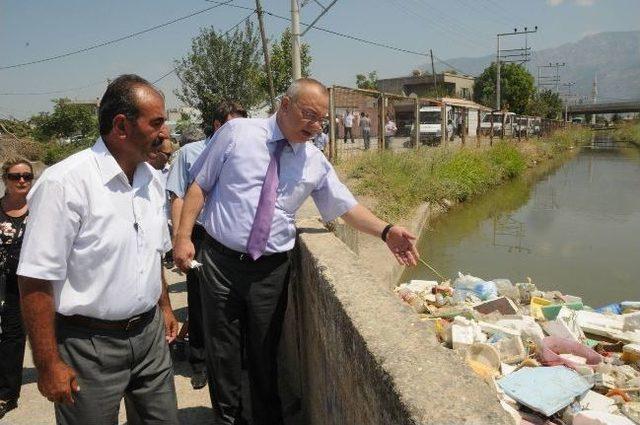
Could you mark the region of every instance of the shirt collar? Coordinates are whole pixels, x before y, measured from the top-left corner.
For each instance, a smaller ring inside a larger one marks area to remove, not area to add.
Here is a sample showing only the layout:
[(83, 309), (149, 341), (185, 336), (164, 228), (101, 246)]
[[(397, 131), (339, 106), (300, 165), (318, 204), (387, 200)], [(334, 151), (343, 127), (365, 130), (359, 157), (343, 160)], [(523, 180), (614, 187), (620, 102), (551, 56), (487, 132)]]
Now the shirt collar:
[[(270, 139), (268, 141), (269, 143), (277, 141), (285, 138), (277, 123), (276, 118), (277, 114), (273, 114), (268, 120), (269, 128), (271, 135)], [(305, 143), (294, 143), (287, 141), (289, 145), (292, 149), (295, 156), (302, 149), (304, 148)]]
[[(99, 137), (92, 148), (101, 177), (104, 185), (117, 176), (122, 175), (126, 180), (127, 178), (124, 172), (106, 146), (101, 137)], [(138, 165), (134, 173), (134, 181), (139, 179), (141, 176), (143, 184), (148, 184), (154, 176), (149, 165), (143, 162)]]

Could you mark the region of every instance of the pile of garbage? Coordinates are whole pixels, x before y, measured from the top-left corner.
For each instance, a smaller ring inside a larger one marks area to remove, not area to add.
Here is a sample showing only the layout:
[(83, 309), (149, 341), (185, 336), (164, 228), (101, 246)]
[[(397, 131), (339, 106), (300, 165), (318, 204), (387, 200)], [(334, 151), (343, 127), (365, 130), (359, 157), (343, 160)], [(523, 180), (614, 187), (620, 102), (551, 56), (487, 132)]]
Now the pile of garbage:
[(453, 283), (421, 280), (414, 280), (396, 287), (396, 294), (425, 319), (434, 321), (436, 334), (441, 344), (459, 352), (474, 371), (496, 389), (500, 402), (518, 424), (617, 425), (640, 424), (640, 301), (626, 301), (594, 309), (584, 305), (580, 297), (562, 294), (558, 291), (541, 291), (531, 281), (513, 284), (507, 278), (488, 281), (460, 273)]

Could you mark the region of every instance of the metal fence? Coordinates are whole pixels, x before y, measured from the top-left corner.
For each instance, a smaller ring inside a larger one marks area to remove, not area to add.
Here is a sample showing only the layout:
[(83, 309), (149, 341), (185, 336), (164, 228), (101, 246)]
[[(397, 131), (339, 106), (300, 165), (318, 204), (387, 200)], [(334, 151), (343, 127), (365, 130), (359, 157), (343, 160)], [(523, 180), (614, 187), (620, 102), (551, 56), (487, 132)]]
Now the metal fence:
[(451, 98), (435, 99), (403, 96), (375, 91), (333, 86), (330, 90), (329, 122), (324, 130), (329, 136), (329, 145), (325, 152), (331, 161), (345, 160), (368, 151), (378, 151), (389, 150), (397, 152), (439, 145), (448, 146), (462, 146), (467, 145), (479, 147), (484, 144), (492, 145), (494, 140), (507, 138), (519, 140), (544, 136), (568, 124), (563, 121), (551, 120), (500, 111), (495, 111), (467, 100)]

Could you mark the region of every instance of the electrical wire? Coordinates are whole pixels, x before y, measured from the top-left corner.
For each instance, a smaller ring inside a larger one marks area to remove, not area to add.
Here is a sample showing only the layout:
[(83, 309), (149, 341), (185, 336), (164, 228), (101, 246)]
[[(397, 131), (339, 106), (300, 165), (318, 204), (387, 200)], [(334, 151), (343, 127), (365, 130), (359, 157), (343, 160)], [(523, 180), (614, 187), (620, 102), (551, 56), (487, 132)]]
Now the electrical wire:
[[(251, 18), (251, 16), (257, 12), (258, 11), (254, 10), (253, 11), (223, 33), (222, 32), (222, 36), (225, 36), (234, 30), (244, 22)], [(172, 69), (157, 79), (152, 82), (154, 85), (173, 73), (177, 70), (179, 66), (177, 66)]]
[(59, 94), (67, 92), (79, 90), (95, 86), (106, 82), (106, 79), (104, 80), (77, 87), (49, 91), (31, 92), (0, 92), (0, 96), (37, 96), (46, 95)]
[[(36, 96), (58, 94), (74, 91), (80, 90), (102, 84), (107, 81), (106, 79), (101, 81), (88, 84), (82, 86), (64, 89), (47, 91), (35, 92), (0, 92), (0, 96)], [(240, 21), (236, 24), (224, 32), (223, 35), (225, 35), (232, 31), (252, 16), (256, 12), (254, 11), (246, 16)], [(177, 67), (174, 67), (168, 72), (164, 74), (160, 77), (153, 81), (152, 84), (155, 84), (167, 77), (177, 70)]]
[(226, 5), (235, 0), (229, 0), (225, 2), (220, 2), (212, 6), (189, 14), (184, 16), (173, 19), (164, 23), (153, 26), (121, 37), (66, 53), (31, 61), (10, 65), (0, 66), (0, 70), (12, 69), (16, 68), (55, 60), (86, 52), (120, 42), (167, 26), (209, 11), (220, 6)]
[(484, 48), (487, 46), (480, 46), (477, 41), (469, 38), (464, 35), (464, 32), (452, 30), (451, 28), (444, 23), (432, 17), (428, 14), (423, 14), (419, 11), (414, 10), (408, 10), (407, 3), (405, 0), (394, 0), (397, 9), (405, 13), (409, 17), (419, 23), (421, 29), (425, 29), (425, 20), (437, 31), (449, 34), (450, 36), (454, 37), (459, 41), (476, 50), (479, 46)]

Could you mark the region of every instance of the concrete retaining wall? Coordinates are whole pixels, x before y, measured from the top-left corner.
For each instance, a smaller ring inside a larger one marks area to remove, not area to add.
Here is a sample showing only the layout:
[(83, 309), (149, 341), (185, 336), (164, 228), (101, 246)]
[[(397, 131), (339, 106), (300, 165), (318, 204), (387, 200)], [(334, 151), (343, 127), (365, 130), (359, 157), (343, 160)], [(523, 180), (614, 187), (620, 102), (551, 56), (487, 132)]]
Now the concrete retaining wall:
[(298, 403), (288, 404), (287, 410), (300, 409), (298, 416), (304, 424), (374, 425), (407, 424), (509, 424), (511, 420), (500, 406), (493, 389), (474, 374), (456, 354), (437, 345), (432, 325), (420, 320), (415, 313), (396, 298), (389, 288), (388, 280), (371, 274), (364, 263), (337, 238), (313, 218), (300, 221), (298, 247), (295, 252), (293, 272), (281, 351), (281, 383)]

